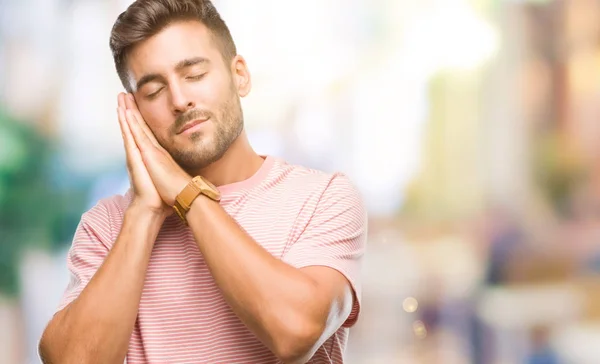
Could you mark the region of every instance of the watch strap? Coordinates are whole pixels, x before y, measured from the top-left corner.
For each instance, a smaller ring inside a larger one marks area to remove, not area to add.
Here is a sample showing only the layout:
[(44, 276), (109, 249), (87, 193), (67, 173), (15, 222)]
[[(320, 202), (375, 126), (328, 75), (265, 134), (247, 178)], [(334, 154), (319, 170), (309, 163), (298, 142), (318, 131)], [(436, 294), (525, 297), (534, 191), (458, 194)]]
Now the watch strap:
[(217, 188), (208, 181), (199, 176), (195, 176), (177, 196), (173, 208), (182, 221), (187, 225), (186, 214), (190, 209), (193, 202), (200, 194), (204, 194), (211, 199), (216, 201), (220, 201), (220, 194)]

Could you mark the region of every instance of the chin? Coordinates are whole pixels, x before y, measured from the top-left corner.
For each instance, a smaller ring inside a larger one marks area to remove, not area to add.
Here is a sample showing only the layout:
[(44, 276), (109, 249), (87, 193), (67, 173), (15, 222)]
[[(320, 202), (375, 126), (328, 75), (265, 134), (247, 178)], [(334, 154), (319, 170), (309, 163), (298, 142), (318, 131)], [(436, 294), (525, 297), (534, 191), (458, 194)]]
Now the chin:
[(193, 143), (202, 142), (206, 139), (210, 138), (210, 135), (207, 135), (207, 133), (201, 131), (197, 131), (187, 135), (186, 139), (192, 141)]

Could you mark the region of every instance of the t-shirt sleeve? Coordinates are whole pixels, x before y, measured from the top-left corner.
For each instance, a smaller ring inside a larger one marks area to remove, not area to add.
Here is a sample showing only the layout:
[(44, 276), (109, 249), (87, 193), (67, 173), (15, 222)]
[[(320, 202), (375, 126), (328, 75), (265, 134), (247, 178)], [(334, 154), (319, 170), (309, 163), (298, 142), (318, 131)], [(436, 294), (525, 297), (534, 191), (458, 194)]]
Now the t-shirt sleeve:
[(325, 266), (335, 269), (345, 276), (353, 290), (354, 299), (351, 312), (343, 327), (352, 327), (357, 320), (360, 311), (361, 291), (360, 278), (363, 255), (366, 247), (367, 225), (367, 215), (365, 206), (359, 192), (345, 175), (335, 173), (319, 199), (315, 210), (304, 230), (283, 257), (283, 261), (297, 268), (301, 268), (309, 266)]
[(72, 244), (67, 255), (67, 266), (70, 276), (70, 280), (59, 304), (57, 312), (63, 309), (79, 296), (103, 262), (109, 252), (108, 243), (111, 239), (110, 216), (107, 207), (101, 202), (83, 214), (75, 233)]

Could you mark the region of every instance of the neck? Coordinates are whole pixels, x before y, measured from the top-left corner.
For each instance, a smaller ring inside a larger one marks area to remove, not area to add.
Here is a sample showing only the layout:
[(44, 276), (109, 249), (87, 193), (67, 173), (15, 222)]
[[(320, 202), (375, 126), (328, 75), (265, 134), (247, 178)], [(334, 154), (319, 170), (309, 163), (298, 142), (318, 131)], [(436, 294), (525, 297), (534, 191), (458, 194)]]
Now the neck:
[(264, 161), (251, 147), (247, 138), (245, 131), (244, 130), (232, 144), (221, 158), (208, 166), (198, 171), (197, 175), (200, 175), (207, 179), (216, 186), (221, 186), (246, 180), (255, 174), (261, 166)]

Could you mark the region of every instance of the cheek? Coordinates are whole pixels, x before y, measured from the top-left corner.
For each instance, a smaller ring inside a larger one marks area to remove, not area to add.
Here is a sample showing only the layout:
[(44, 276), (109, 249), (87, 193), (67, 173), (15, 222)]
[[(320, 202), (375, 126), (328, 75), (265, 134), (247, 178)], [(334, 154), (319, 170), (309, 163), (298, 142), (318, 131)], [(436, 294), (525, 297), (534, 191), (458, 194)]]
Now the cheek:
[(202, 108), (205, 107), (212, 111), (218, 111), (218, 109), (232, 97), (232, 92), (236, 92), (232, 88), (230, 79), (220, 75), (214, 74), (200, 82), (193, 84), (194, 92), (198, 107)]
[(172, 117), (167, 105), (159, 99), (158, 101), (140, 107), (140, 111), (146, 123), (157, 138), (164, 140), (168, 136), (170, 128), (172, 124)]

